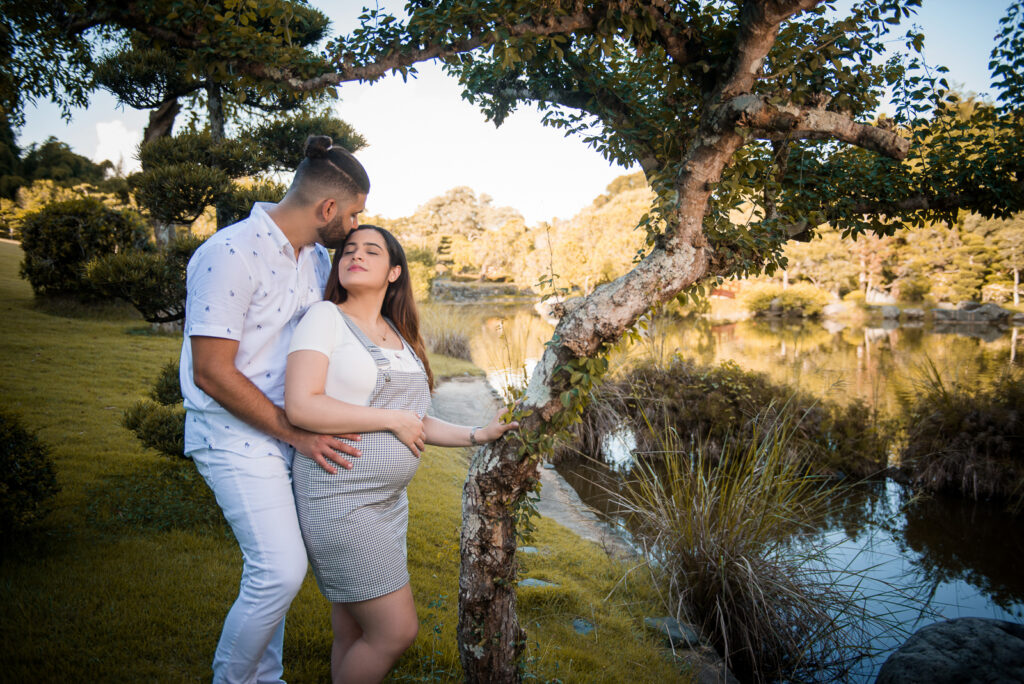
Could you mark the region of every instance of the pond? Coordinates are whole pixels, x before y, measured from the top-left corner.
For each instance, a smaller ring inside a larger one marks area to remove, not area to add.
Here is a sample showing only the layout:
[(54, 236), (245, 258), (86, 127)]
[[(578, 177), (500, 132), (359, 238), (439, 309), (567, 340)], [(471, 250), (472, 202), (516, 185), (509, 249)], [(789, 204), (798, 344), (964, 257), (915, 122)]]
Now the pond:
[[(884, 616), (885, 627), (874, 627), (872, 654), (857, 665), (849, 681), (870, 682), (891, 651), (921, 626), (946, 619), (973, 616), (1024, 622), (1024, 578), (1019, 559), (1024, 557), (1024, 518), (1009, 516), (1000, 506), (947, 496), (916, 500), (902, 485), (889, 481), (859, 486), (818, 528), (816, 541), (826, 544), (833, 563), (865, 578), (859, 589), (873, 614)], [(703, 365), (732, 360), (744, 368), (767, 374), (772, 379), (840, 402), (856, 397), (891, 415), (899, 410), (900, 398), (913, 394), (929, 365), (946, 381), (996, 377), (1008, 367), (1024, 365), (1018, 329), (989, 326), (940, 328), (886, 324), (848, 325), (832, 321), (745, 321), (717, 324), (705, 319), (650, 322), (640, 343), (612, 352), (612, 369), (645, 358), (668, 360), (676, 353)], [(473, 361), (486, 370), (494, 387), (524, 381), (539, 358), (554, 326), (525, 306), (433, 306), (453, 318), (449, 325), (469, 330)], [(616, 517), (607, 497), (629, 466), (629, 433), (608, 436), (607, 464), (561, 463), (558, 472), (577, 490), (582, 500), (628, 534), (624, 521)]]

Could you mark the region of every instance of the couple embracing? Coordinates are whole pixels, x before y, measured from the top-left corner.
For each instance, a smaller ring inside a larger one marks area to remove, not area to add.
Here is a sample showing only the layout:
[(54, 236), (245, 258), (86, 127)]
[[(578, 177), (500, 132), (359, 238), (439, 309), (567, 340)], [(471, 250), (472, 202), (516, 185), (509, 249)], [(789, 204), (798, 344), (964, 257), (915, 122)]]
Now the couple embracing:
[[(186, 315), (180, 377), (186, 408), (185, 450), (215, 495), (244, 555), (239, 595), (228, 612), (213, 661), (214, 682), (281, 682), (285, 615), (305, 576), (308, 556), (321, 591), (332, 604), (331, 672), (334, 683), (379, 682), (416, 637), (418, 623), (406, 564), (407, 486), (416, 471), (424, 445), (471, 446), (495, 440), (517, 425), (503, 423), (498, 414), (487, 426), (457, 426), (427, 416), (433, 379), (421, 336), (404, 250), (388, 230), (358, 223), (371, 183), (357, 159), (325, 136), (312, 136), (286, 196), (277, 204), (256, 203), (247, 219), (219, 231), (198, 249), (188, 266)], [(325, 248), (335, 247), (333, 261)]]

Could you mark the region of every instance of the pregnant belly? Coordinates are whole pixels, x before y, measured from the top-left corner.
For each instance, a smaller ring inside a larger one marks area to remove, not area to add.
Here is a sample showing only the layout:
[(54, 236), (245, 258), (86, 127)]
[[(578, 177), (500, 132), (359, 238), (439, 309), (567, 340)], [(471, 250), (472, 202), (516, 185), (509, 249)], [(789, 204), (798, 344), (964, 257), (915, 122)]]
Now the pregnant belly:
[(411, 481), (421, 461), (390, 432), (380, 432), (362, 433), (360, 441), (341, 440), (358, 448), (362, 455), (358, 457), (348, 457), (353, 467), (349, 469), (338, 468), (335, 474), (330, 474), (311, 461), (312, 465), (296, 463), (299, 467), (293, 467), (293, 475), (297, 492), (314, 489), (327, 485), (334, 490), (341, 489), (347, 492), (369, 495), (381, 500), (387, 499), (400, 493)]

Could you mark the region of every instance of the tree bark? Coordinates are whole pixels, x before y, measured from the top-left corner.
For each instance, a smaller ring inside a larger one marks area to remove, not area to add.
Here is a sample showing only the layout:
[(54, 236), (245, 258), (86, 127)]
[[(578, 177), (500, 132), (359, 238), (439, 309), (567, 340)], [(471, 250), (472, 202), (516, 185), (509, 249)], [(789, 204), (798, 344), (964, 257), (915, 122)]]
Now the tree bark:
[[(569, 387), (566, 374), (559, 371), (571, 360), (595, 356), (604, 345), (614, 342), (652, 306), (667, 301), (708, 272), (710, 252), (701, 227), (711, 187), (743, 141), (739, 134), (727, 133), (702, 136), (703, 145), (694, 149), (680, 179), (678, 212), (663, 244), (657, 247), (630, 272), (612, 282), (600, 285), (582, 300), (566, 302), (566, 312), (552, 336), (558, 343), (549, 345), (533, 373), (521, 409), (530, 414), (520, 419), (520, 434), (535, 434), (551, 430), (551, 424), (563, 407), (559, 395)], [(519, 454), (520, 440), (510, 437), (479, 450), (471, 461), (463, 496), (458, 637), (464, 674), (466, 682), (508, 684), (518, 681), (526, 636), (516, 618), (516, 530), (511, 506), (536, 482), (539, 453), (524, 458)]]
[[(210, 76), (207, 81), (207, 106), (211, 140), (211, 145), (215, 147), (225, 139), (225, 120), (223, 108), (223, 95), (219, 83)], [(216, 219), (216, 226), (218, 230), (225, 227), (226, 211), (219, 200), (215, 203)]]
[(144, 131), (142, 145), (164, 137), (171, 135), (175, 119), (181, 108), (177, 97), (169, 97), (156, 109), (149, 114), (149, 123)]

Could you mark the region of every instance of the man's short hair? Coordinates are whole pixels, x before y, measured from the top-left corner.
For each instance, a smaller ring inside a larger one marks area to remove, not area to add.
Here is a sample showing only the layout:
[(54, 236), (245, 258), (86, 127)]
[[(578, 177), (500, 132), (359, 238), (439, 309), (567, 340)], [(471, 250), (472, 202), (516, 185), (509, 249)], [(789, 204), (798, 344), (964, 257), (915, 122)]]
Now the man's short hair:
[(339, 146), (334, 146), (331, 137), (324, 135), (313, 135), (306, 138), (305, 157), (296, 170), (289, 192), (296, 195), (305, 204), (311, 204), (325, 198), (342, 194), (353, 197), (359, 194), (368, 194), (370, 187), (370, 181), (362, 164), (347, 150)]

